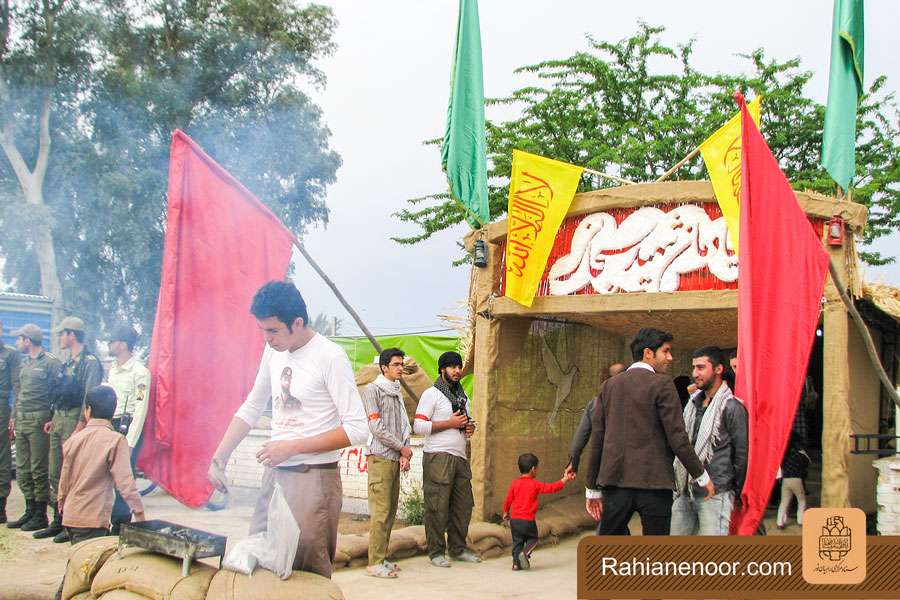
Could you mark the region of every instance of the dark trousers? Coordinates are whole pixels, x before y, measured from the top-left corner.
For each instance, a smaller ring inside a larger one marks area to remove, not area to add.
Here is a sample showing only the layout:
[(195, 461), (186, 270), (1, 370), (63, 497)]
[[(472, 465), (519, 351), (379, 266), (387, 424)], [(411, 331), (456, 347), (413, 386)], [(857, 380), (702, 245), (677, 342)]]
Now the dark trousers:
[(597, 535), (630, 535), (628, 524), (635, 511), (640, 515), (644, 535), (669, 535), (673, 497), (672, 490), (654, 490), (612, 487), (608, 486), (603, 489), (603, 512)]
[[(132, 517), (131, 510), (117, 489), (114, 489), (115, 495), (111, 515), (111, 522), (116, 532), (120, 523), (130, 523)], [(136, 462), (144, 438), (141, 436), (138, 441), (137, 445), (131, 451), (130, 462), (133, 475), (136, 471)]]
[(528, 556), (536, 545), (538, 541), (538, 529), (534, 520), (514, 519), (510, 519), (510, 527), (513, 541), (512, 552), (513, 564), (519, 565), (518, 555), (523, 552)]
[(471, 471), (468, 461), (460, 457), (446, 453), (427, 453), (423, 454), (423, 488), (425, 508), (424, 520), (428, 557), (444, 556), (446, 548), (451, 556), (458, 556), (467, 549), (466, 540), (470, 520), (474, 504), (474, 499), (471, 484)]

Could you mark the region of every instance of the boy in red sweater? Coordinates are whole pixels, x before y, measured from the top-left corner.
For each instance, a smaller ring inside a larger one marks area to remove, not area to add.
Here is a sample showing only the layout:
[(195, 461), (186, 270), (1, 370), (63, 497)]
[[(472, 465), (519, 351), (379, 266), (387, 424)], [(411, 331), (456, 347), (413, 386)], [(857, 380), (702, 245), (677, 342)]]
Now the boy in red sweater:
[(538, 533), (535, 518), (538, 507), (538, 494), (557, 493), (570, 481), (574, 480), (575, 476), (574, 472), (565, 472), (561, 480), (549, 484), (535, 480), (539, 461), (535, 454), (525, 453), (518, 457), (518, 467), (523, 476), (511, 482), (503, 508), (503, 520), (509, 519), (513, 543), (512, 551), (513, 563), (513, 570), (526, 570), (530, 568), (529, 558), (538, 541)]

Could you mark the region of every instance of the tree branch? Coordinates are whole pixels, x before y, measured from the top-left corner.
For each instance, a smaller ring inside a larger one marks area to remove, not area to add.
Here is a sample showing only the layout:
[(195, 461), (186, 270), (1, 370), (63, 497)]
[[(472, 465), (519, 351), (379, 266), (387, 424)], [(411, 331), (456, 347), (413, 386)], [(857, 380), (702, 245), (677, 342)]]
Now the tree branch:
[(44, 96), (42, 103), (39, 119), (39, 146), (38, 153), (33, 173), (34, 178), (42, 185), (46, 171), (49, 159), (51, 140), (49, 126), (51, 103), (52, 105), (52, 93), (48, 91)]

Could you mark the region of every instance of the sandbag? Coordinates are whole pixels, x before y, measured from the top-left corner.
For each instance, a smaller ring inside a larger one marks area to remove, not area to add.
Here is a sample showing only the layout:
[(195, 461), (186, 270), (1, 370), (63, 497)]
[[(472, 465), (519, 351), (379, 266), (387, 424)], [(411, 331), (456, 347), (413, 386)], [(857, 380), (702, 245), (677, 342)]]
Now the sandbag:
[(332, 563), (334, 567), (344, 567), (348, 565), (351, 559), (351, 558), (347, 553), (342, 550), (338, 549), (336, 552)]
[(313, 573), (294, 571), (289, 579), (283, 580), (268, 570), (258, 569), (250, 576), (222, 569), (216, 573), (209, 585), (205, 600), (343, 600), (344, 597), (339, 587), (329, 579)]
[(508, 555), (510, 551), (505, 548), (498, 546), (494, 547), (484, 551), (479, 555), (484, 559), (495, 558), (501, 556)]
[[(122, 589), (115, 589), (117, 590), (112, 590), (102, 595), (98, 600), (147, 600), (147, 597)], [(94, 596), (90, 597), (94, 599)]]
[(417, 546), (412, 548), (398, 550), (393, 553), (388, 555), (388, 558), (395, 560), (410, 558), (419, 555), (419, 550)]
[(95, 598), (91, 592), (88, 590), (77, 594), (71, 597), (69, 600), (95, 600)]
[(391, 557), (392, 556), (396, 557), (398, 552), (413, 550), (417, 552), (418, 550), (418, 546), (416, 540), (412, 537), (400, 531), (393, 531), (390, 538), (387, 551), (387, 556)]
[(494, 537), (501, 541), (503, 545), (512, 545), (512, 540), (511, 531), (506, 527), (492, 523), (482, 522), (476, 522), (470, 524), (467, 537), (469, 543), (474, 543), (485, 537)]
[(62, 600), (74, 600), (75, 595), (90, 591), (92, 581), (96, 574), (107, 560), (115, 551), (118, 545), (118, 536), (105, 536), (86, 540), (72, 546), (69, 550), (67, 567), (63, 585)]
[(92, 592), (96, 597), (113, 590), (122, 589), (147, 597), (151, 600), (204, 600), (211, 580), (217, 570), (203, 563), (193, 562), (188, 577), (181, 577), (182, 561), (136, 548), (129, 548), (123, 552), (121, 557), (116, 555), (109, 558), (94, 578), (91, 588)]
[(427, 541), (424, 525), (419, 525), (417, 526), (410, 526), (397, 530), (397, 533), (402, 533), (411, 537), (415, 540), (417, 545), (420, 550), (425, 550), (427, 547)]
[(337, 541), (337, 548), (348, 555), (352, 559), (368, 555), (368, 538), (359, 535), (349, 534), (339, 534)]
[(544, 523), (552, 535), (563, 536), (575, 533), (580, 529), (576, 521), (568, 516), (556, 514), (551, 514), (541, 518), (540, 522)]
[(483, 555), (487, 551), (498, 547), (503, 548), (502, 542), (498, 539), (493, 537), (486, 537), (469, 545), (469, 548), (475, 552)]

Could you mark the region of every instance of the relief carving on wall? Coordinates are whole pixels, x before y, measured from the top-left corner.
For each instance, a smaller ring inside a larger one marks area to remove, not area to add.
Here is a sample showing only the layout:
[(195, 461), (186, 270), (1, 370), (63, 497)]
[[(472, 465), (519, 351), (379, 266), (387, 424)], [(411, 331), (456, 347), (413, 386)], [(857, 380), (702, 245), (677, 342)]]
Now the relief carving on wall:
[(555, 354), (550, 348), (546, 335), (541, 336), (541, 346), (542, 358), (548, 379), (555, 388), (555, 404), (548, 418), (548, 427), (552, 427), (555, 421), (560, 408), (571, 393), (575, 378), (578, 372), (577, 367), (569, 362), (566, 331), (563, 327), (559, 332)]
[(573, 235), (570, 253), (556, 260), (549, 272), (550, 295), (570, 295), (589, 285), (599, 294), (623, 292), (674, 292), (679, 288), (679, 276), (707, 267), (712, 275), (725, 282), (737, 281), (738, 274), (738, 260), (731, 246), (724, 218), (711, 219), (702, 207), (686, 203), (667, 212), (653, 207), (643, 207), (634, 211), (619, 225), (611, 214), (603, 212), (588, 215), (581, 221)]

